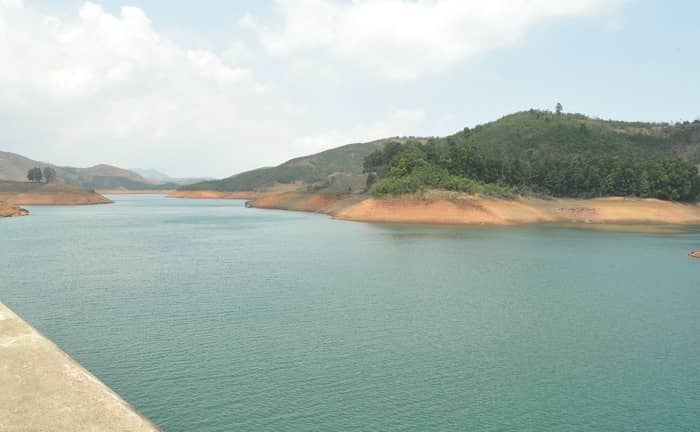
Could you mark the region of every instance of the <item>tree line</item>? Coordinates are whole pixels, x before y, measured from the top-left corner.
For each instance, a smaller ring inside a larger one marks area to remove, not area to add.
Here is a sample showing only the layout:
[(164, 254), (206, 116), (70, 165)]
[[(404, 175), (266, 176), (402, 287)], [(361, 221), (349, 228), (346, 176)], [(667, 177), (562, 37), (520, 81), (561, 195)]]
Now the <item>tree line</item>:
[(51, 167), (46, 167), (42, 170), (40, 167), (35, 167), (28, 170), (27, 175), (27, 179), (31, 182), (41, 183), (43, 179), (47, 183), (55, 181), (57, 175), (55, 169)]
[(425, 143), (415, 141), (406, 143), (390, 142), (364, 159), (364, 171), (370, 173), (368, 183), (377, 194), (397, 194), (414, 192), (424, 188), (432, 188), (508, 196), (531, 193), (560, 197), (586, 198), (612, 196), (651, 198), (679, 201), (695, 201), (700, 194), (700, 180), (698, 168), (677, 158), (614, 154), (610, 155), (583, 151), (566, 155), (537, 155), (533, 152), (526, 152), (524, 157), (503, 155), (499, 157), (489, 156), (469, 142), (449, 140), (431, 140)]

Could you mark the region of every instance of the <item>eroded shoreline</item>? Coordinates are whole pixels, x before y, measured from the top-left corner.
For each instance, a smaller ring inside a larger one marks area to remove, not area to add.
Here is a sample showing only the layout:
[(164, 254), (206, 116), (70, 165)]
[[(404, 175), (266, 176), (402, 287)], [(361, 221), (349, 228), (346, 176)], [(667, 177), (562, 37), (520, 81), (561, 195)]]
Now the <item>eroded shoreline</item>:
[(0, 202), (0, 218), (5, 217), (11, 217), (24, 216), (29, 215), (29, 211), (21, 207), (15, 205), (11, 205)]
[(95, 191), (89, 191), (77, 186), (60, 183), (40, 184), (34, 183), (12, 182), (0, 182), (0, 201), (8, 205), (18, 206), (23, 205), (81, 205), (104, 204), (112, 203), (113, 202)]
[(611, 198), (581, 199), (548, 199), (525, 198), (507, 200), (468, 196), (440, 197), (423, 199), (411, 198), (378, 198), (365, 195), (349, 195), (315, 194), (296, 192), (262, 193), (248, 202), (248, 206), (255, 208), (289, 210), (322, 213), (341, 220), (390, 223), (503, 226), (537, 224), (615, 224), (646, 225), (650, 224), (667, 225), (700, 225), (700, 205), (672, 202), (653, 199)]

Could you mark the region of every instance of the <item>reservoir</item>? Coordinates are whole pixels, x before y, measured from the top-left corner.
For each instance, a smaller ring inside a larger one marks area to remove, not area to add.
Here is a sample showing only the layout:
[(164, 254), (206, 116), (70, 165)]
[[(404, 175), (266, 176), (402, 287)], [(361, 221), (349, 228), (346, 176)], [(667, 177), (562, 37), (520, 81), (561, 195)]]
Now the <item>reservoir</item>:
[(0, 221), (0, 298), (165, 431), (604, 431), (684, 431), (696, 429), (700, 418), (700, 261), (685, 256), (700, 245), (700, 229), (690, 228), (630, 232), (547, 226), (483, 228), (384, 225), (337, 221), (322, 215), (246, 208), (243, 201), (170, 199), (151, 195), (109, 196), (114, 205), (67, 207), (28, 207), (32, 216)]

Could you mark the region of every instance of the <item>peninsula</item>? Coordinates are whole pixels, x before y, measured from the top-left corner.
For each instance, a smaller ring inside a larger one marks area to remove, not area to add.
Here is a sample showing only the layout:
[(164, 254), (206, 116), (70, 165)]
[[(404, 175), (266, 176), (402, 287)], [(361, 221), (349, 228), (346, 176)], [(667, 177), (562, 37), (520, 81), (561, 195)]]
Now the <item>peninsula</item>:
[(62, 183), (43, 183), (21, 182), (0, 181), (0, 201), (8, 205), (77, 205), (100, 204), (112, 203), (113, 202), (96, 192), (87, 190), (79, 186)]
[(700, 178), (697, 166), (700, 162), (700, 121), (671, 124), (610, 121), (574, 114), (530, 110), (503, 117), (496, 121), (464, 130), (444, 138), (397, 137), (366, 143), (352, 144), (286, 162), (276, 167), (260, 168), (223, 179), (184, 186), (170, 193), (170, 197), (249, 199), (248, 207), (320, 212), (339, 219), (373, 222), (491, 225), (511, 225), (541, 223), (638, 224), (700, 224)]

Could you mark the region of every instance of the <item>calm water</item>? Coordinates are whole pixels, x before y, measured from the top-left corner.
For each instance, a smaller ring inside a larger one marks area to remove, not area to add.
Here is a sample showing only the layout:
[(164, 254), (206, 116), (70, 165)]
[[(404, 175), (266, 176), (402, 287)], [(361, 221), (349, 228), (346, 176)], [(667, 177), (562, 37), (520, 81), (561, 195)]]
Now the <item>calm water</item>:
[(319, 215), (247, 209), (238, 201), (187, 201), (148, 196), (124, 196), (111, 206), (30, 208), (33, 216), (0, 221), (0, 297), (166, 431), (691, 431), (700, 425), (700, 263), (685, 256), (700, 245), (700, 232), (693, 230), (678, 234), (613, 233), (549, 227), (478, 229), (377, 225), (335, 221)]

